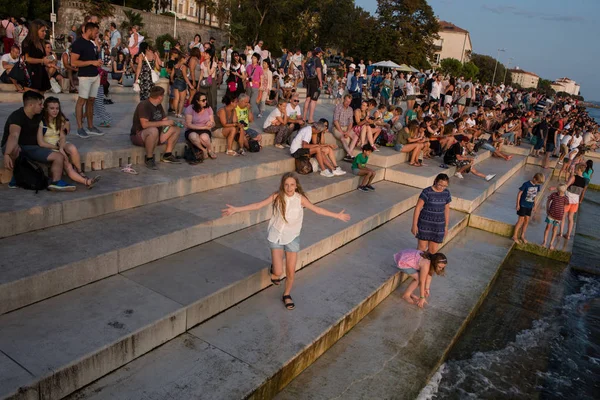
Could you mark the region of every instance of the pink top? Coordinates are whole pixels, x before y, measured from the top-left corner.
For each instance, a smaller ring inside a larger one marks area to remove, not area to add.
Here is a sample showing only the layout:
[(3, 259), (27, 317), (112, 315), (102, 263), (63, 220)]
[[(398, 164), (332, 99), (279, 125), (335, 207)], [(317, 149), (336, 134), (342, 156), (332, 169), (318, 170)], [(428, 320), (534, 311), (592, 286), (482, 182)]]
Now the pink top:
[(195, 125), (206, 126), (210, 122), (210, 118), (213, 114), (213, 111), (211, 107), (207, 107), (200, 112), (199, 113), (195, 112), (192, 105), (189, 105), (184, 112), (185, 115), (192, 115), (192, 124)]
[(263, 71), (262, 67), (260, 65), (256, 65), (256, 66), (251, 64), (245, 68), (248, 75), (252, 80), (251, 85), (252, 88), (259, 88)]
[(407, 249), (395, 254), (394, 259), (396, 263), (398, 268), (402, 269), (406, 269), (411, 268), (416, 270), (420, 270), (419, 262), (421, 258), (422, 251), (414, 249)]

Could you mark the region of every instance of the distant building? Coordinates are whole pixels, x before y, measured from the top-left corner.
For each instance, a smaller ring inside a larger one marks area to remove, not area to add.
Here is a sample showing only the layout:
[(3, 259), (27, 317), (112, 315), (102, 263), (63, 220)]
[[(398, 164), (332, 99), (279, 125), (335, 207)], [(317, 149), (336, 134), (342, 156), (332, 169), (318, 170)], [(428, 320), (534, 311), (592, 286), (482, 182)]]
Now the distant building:
[[(176, 14), (178, 19), (185, 19), (189, 21), (199, 21), (201, 24), (215, 26), (219, 26), (219, 22), (216, 16), (209, 13), (207, 5), (199, 5), (196, 0), (171, 0), (171, 10)], [(206, 42), (205, 38), (201, 38)]]
[(523, 70), (518, 67), (514, 69), (510, 70), (513, 83), (519, 84), (523, 88), (537, 88), (539, 80), (539, 76), (534, 73)]
[(580, 91), (580, 85), (573, 80), (565, 77), (555, 80), (550, 86), (557, 92), (565, 92), (571, 95), (579, 95)]
[(439, 20), (440, 30), (438, 34), (440, 38), (434, 42), (435, 53), (434, 58), (431, 62), (435, 66), (439, 66), (442, 59), (453, 58), (463, 62), (469, 62), (472, 51), (472, 45), (470, 35), (468, 31), (446, 21)]

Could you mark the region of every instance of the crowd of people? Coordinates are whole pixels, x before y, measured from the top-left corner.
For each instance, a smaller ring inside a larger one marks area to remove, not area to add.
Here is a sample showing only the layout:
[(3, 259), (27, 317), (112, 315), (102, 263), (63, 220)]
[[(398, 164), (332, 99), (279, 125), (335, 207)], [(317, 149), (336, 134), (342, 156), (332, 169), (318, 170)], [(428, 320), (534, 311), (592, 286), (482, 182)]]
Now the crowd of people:
[[(306, 53), (283, 49), (281, 58), (275, 58), (261, 40), (237, 52), (231, 44), (217, 51), (214, 37), (205, 43), (199, 34), (188, 44), (172, 43), (163, 58), (133, 26), (126, 41), (113, 22), (102, 35), (97, 16), (87, 16), (81, 26), (72, 26), (66, 48), (59, 60), (47, 39), (48, 26), (39, 20), (24, 24), (11, 17), (1, 21), (5, 53), (2, 57), (0, 79), (23, 94), (23, 105), (6, 119), (2, 144), (4, 167), (12, 171), (20, 156), (50, 165), (50, 191), (74, 191), (76, 186), (61, 179), (64, 174), (73, 182), (92, 188), (101, 177), (88, 177), (81, 169), (81, 161), (77, 147), (67, 140), (72, 127), (57, 97), (43, 97), (54, 86), (52, 81), (79, 95), (75, 106), (76, 134), (82, 138), (105, 134), (94, 123), (105, 129), (112, 121), (104, 105), (110, 104), (109, 83), (131, 87), (140, 94), (132, 119), (130, 142), (145, 149), (145, 166), (151, 170), (159, 169), (155, 159), (156, 147), (166, 145), (160, 161), (166, 163), (181, 163), (174, 151), (182, 130), (191, 155), (184, 157), (191, 164), (218, 157), (211, 144), (214, 137), (226, 139), (226, 155), (235, 157), (262, 150), (263, 133), (274, 134), (275, 147), (289, 153), (296, 160), (297, 172), (318, 171), (327, 178), (347, 174), (338, 164), (336, 153), (339, 143), (353, 174), (359, 177), (358, 191), (373, 192), (375, 171), (369, 167), (369, 158), (383, 146), (407, 154), (409, 167), (418, 169), (433, 161), (441, 170), (433, 185), (423, 190), (415, 208), (411, 231), (418, 241), (416, 250), (405, 250), (395, 255), (396, 265), (413, 278), (403, 297), (407, 302), (423, 307), (428, 301), (432, 274), (443, 275), (448, 260), (438, 250), (448, 231), (451, 197), (447, 169), (455, 167), (455, 177), (462, 180), (468, 172), (489, 182), (496, 176), (479, 171), (474, 164), (478, 151), (490, 151), (493, 157), (508, 161), (513, 157), (504, 148), (529, 143), (531, 157), (542, 157), (542, 168), (550, 168), (551, 157), (557, 157), (561, 183), (548, 198), (544, 245), (553, 248), (557, 236), (571, 237), (574, 217), (593, 172), (593, 161), (584, 159), (586, 151), (595, 151), (599, 139), (598, 125), (575, 100), (550, 98), (539, 93), (506, 86), (482, 84), (468, 77), (452, 77), (434, 71), (404, 72), (387, 68), (383, 73), (369, 61), (356, 63), (350, 58), (331, 66), (320, 46)], [(283, 301), (287, 309), (295, 308), (291, 295), (304, 207), (325, 216), (347, 221), (351, 217), (343, 211), (335, 214), (310, 203), (296, 174), (284, 174), (278, 191), (259, 203), (238, 207), (227, 205), (224, 216), (272, 205), (274, 212), (267, 232), (272, 255), (271, 279), (274, 284), (281, 284), (285, 254), (287, 278)], [(519, 188), (516, 205), (518, 217), (513, 238), (517, 243), (527, 243), (526, 231), (545, 177), (538, 174)], [(315, 110), (322, 92), (335, 101), (332, 117), (314, 121)], [(167, 90), (157, 84), (160, 71), (170, 80)], [(331, 132), (337, 144), (328, 143), (324, 134)], [(307, 89), (302, 106), (299, 87)], [(219, 100), (217, 92), (224, 85), (225, 95)], [(122, 171), (137, 174), (130, 164)], [(13, 176), (10, 188), (19, 186)], [(167, 96), (169, 109), (162, 108)], [(419, 287), (420, 297), (412, 294)]]

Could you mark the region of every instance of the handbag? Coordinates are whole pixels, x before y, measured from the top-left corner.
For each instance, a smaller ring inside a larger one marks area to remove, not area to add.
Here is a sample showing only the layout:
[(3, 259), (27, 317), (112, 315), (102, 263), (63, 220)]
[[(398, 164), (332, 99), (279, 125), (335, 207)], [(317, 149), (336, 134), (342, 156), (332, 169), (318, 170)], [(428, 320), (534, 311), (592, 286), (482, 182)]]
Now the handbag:
[(61, 93), (62, 89), (60, 85), (56, 80), (55, 78), (51, 78), (50, 81), (51, 88), (52, 92), (56, 94)]
[(134, 75), (130, 73), (126, 73), (123, 75), (122, 82), (122, 86), (125, 87), (130, 87), (134, 86)]
[(237, 82), (233, 81), (231, 81), (227, 84), (228, 86), (228, 90), (231, 92), (236, 92), (237, 90)]
[(9, 72), (8, 76), (13, 79), (19, 84), (26, 87), (31, 87), (31, 81), (29, 73), (24, 62), (22, 60), (17, 63), (14, 66)]
[(159, 76), (159, 75), (151, 66), (145, 55), (144, 54), (144, 59), (148, 66), (151, 72), (151, 77), (153, 85), (154, 84), (158, 82), (160, 77)]
[(306, 157), (301, 157), (303, 158), (296, 158), (295, 161), (295, 169), (298, 174), (305, 175), (309, 174), (313, 172), (312, 165), (310, 161), (310, 158)]

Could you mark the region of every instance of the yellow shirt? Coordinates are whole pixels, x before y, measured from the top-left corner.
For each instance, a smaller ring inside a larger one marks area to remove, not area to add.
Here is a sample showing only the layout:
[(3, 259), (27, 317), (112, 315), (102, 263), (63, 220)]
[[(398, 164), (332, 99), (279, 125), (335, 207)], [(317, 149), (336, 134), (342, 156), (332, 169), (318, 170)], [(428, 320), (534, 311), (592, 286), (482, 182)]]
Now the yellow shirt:
[(41, 120), (40, 125), (41, 128), (42, 126), (44, 141), (47, 143), (56, 146), (58, 143), (60, 139), (60, 133), (56, 128), (56, 124), (54, 123), (50, 123), (46, 126)]

